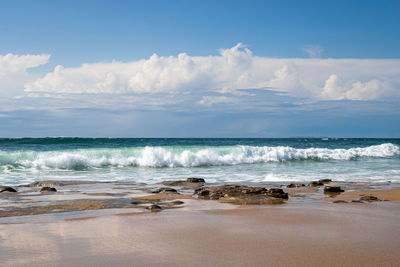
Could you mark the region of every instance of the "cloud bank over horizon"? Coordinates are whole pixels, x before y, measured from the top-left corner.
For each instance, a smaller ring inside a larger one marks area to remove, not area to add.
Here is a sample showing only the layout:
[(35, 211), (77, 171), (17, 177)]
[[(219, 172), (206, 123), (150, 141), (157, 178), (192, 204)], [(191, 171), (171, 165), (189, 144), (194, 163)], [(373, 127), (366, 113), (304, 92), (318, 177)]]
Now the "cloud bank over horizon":
[[(371, 100), (400, 99), (400, 59), (332, 59), (310, 58), (269, 58), (256, 56), (247, 48), (240, 43), (230, 49), (221, 49), (219, 55), (209, 56), (190, 56), (184, 53), (174, 56), (165, 57), (154, 54), (149, 58), (130, 62), (117, 62), (85, 63), (78, 67), (66, 68), (61, 65), (56, 66), (54, 70), (32, 82), (28, 82), (25, 86), (25, 93), (68, 94), (146, 94), (169, 93), (178, 94), (216, 92), (222, 96), (227, 93), (238, 93), (240, 89), (266, 89), (279, 92), (283, 92), (294, 97), (304, 97), (316, 100)], [(215, 99), (214, 103), (227, 102), (220, 97)], [(205, 103), (211, 96), (203, 95), (207, 98), (197, 103)]]

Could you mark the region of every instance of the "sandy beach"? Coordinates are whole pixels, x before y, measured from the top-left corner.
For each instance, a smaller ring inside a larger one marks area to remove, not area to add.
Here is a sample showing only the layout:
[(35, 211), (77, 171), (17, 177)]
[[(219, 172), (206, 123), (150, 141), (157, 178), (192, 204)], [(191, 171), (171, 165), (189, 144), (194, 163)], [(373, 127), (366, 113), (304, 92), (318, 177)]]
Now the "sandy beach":
[[(3, 266), (224, 266), (396, 266), (400, 260), (400, 227), (398, 223), (400, 219), (400, 187), (385, 185), (378, 186), (352, 185), (341, 194), (332, 196), (323, 193), (323, 187), (282, 188), (290, 194), (283, 204), (273, 205), (238, 205), (219, 200), (198, 199), (190, 186), (175, 186), (179, 193), (150, 193), (155, 188), (166, 188), (161, 185), (142, 185), (115, 183), (67, 183), (58, 187), (55, 193), (40, 193), (38, 188), (22, 187), (18, 188), (19, 193), (1, 193), (0, 228), (0, 253)], [(365, 195), (373, 195), (384, 201), (350, 202)], [(160, 212), (150, 212), (149, 207), (155, 204), (163, 208)], [(25, 211), (35, 215), (23, 215)], [(9, 213), (18, 210), (18, 214)]]

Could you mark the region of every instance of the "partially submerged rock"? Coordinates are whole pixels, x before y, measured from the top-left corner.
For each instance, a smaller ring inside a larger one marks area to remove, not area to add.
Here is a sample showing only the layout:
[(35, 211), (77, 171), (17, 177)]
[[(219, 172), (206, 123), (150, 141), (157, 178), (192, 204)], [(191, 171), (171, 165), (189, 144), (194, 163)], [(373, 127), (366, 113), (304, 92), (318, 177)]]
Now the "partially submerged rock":
[(304, 184), (298, 184), (292, 183), (288, 185), (285, 187), (290, 188), (296, 188), (303, 187), (306, 185)]
[(187, 178), (186, 182), (193, 183), (205, 183), (205, 180), (203, 178), (199, 178), (191, 177), (192, 178)]
[[(273, 204), (274, 201), (271, 201), (277, 199), (284, 200), (288, 199), (288, 194), (279, 188), (273, 188), (269, 189), (264, 187), (257, 187), (234, 185), (220, 185), (222, 186), (206, 187), (196, 189), (194, 193), (201, 199), (222, 200), (240, 204)], [(283, 201), (277, 201), (281, 203)]]
[(377, 197), (372, 195), (364, 195), (360, 197), (360, 201), (365, 201), (369, 202), (376, 201), (380, 201), (382, 200)]
[(318, 186), (323, 186), (324, 184), (332, 182), (332, 180), (330, 179), (321, 179), (317, 181), (313, 181), (308, 185), (311, 186), (315, 187)]
[(320, 186), (323, 186), (325, 184), (323, 182), (319, 181), (313, 181), (308, 185), (314, 187)]
[(57, 192), (56, 188), (52, 187), (49, 187), (45, 186), (47, 187), (42, 187), (40, 191), (41, 192)]
[(333, 203), (351, 203), (349, 201), (343, 200), (337, 200), (333, 201)]
[(319, 182), (321, 182), (325, 184), (325, 183), (329, 183), (333, 181), (330, 179), (320, 179)]
[(0, 193), (16, 193), (17, 191), (17, 190), (11, 187), (7, 186), (5, 187), (4, 187), (0, 189)]
[(146, 208), (147, 209), (151, 212), (160, 212), (162, 209), (163, 208), (158, 205), (154, 204), (152, 204), (152, 205)]
[(324, 193), (339, 193), (344, 192), (343, 188), (342, 190), (340, 186), (325, 186), (324, 189)]
[(156, 194), (158, 193), (171, 194), (178, 194), (178, 191), (176, 189), (167, 187), (162, 187), (164, 188), (160, 188), (153, 191), (151, 192)]

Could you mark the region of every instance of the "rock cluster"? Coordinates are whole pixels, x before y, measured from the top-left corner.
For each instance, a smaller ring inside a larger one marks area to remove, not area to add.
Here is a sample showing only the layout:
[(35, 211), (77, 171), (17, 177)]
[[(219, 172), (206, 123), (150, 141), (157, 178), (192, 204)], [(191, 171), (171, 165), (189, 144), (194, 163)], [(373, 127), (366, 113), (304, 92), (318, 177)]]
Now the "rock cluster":
[(210, 199), (215, 200), (223, 198), (243, 198), (241, 199), (258, 197), (259, 198), (273, 198), (288, 199), (288, 194), (283, 191), (282, 189), (278, 188), (273, 188), (269, 189), (264, 187), (257, 187), (234, 185), (223, 185), (219, 186), (209, 187), (204, 187), (196, 189), (194, 193), (198, 195), (199, 198), (206, 199)]

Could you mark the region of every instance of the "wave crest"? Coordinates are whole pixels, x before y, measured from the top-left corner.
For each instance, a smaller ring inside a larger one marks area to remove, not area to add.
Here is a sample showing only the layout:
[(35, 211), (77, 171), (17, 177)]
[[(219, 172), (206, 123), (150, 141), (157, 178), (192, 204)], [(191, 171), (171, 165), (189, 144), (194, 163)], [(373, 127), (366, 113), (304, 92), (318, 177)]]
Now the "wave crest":
[(392, 157), (400, 154), (399, 146), (389, 143), (384, 144), (360, 148), (341, 149), (313, 148), (298, 149), (293, 147), (249, 146), (209, 147), (145, 147), (137, 148), (81, 149), (66, 151), (48, 151), (44, 152), (30, 151), (20, 151), (10, 152), (0, 151), (0, 166), (11, 168), (55, 169), (78, 170), (83, 170), (95, 168), (114, 167), (125, 167), (129, 166), (138, 167), (188, 167), (211, 166), (231, 165), (276, 162), (280, 162), (296, 160), (352, 160), (364, 157)]

